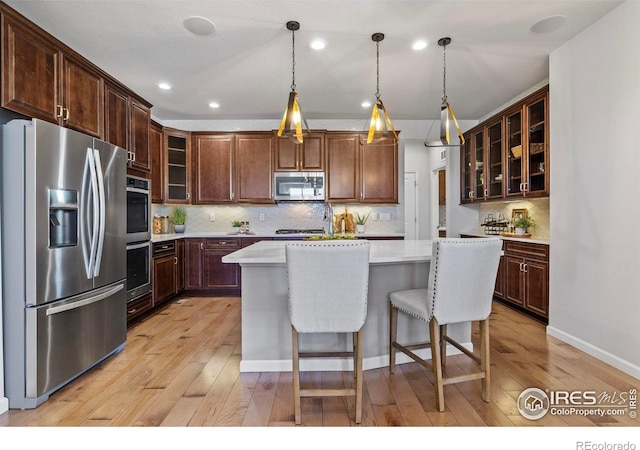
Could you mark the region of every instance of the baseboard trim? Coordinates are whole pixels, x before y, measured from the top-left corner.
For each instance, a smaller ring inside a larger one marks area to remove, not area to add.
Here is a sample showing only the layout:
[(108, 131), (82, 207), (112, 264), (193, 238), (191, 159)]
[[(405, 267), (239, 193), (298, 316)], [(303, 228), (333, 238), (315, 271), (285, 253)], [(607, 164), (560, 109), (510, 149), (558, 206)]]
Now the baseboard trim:
[[(353, 360), (350, 358), (310, 358), (300, 360), (300, 371), (353, 371)], [(240, 372), (292, 372), (292, 362), (289, 358), (288, 360), (241, 360), (240, 365)], [(389, 366), (389, 354), (379, 356), (363, 358), (363, 370), (368, 370)], [(396, 352), (396, 364), (402, 364), (414, 362), (410, 357), (401, 352)], [(420, 357), (427, 360), (431, 359), (431, 352), (429, 348), (425, 348), (414, 352)], [(446, 352), (447, 356), (457, 355), (462, 353), (458, 349), (448, 343)], [(463, 346), (473, 352), (473, 344), (464, 342)]]
[(563, 331), (551, 326), (547, 326), (546, 330), (547, 334), (556, 338), (620, 370), (640, 380), (640, 367), (620, 358), (585, 341)]

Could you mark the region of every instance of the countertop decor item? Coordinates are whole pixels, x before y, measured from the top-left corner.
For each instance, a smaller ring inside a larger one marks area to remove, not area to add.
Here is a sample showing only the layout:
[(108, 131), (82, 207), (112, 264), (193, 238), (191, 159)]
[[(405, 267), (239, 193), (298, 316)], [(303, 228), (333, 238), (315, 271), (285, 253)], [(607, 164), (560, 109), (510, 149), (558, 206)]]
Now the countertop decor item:
[(366, 215), (355, 212), (356, 232), (358, 233), (364, 233), (366, 230), (366, 223), (371, 213), (370, 211)]
[(175, 207), (172, 211), (171, 216), (171, 220), (174, 225), (174, 229), (176, 233), (183, 233), (185, 230), (185, 225), (187, 213), (185, 208), (181, 207)]
[(241, 227), (242, 225), (242, 221), (238, 220), (235, 220), (231, 222), (231, 224), (235, 232), (240, 232)]
[(535, 224), (533, 219), (526, 215), (520, 215), (513, 220), (513, 225), (516, 231), (515, 234), (518, 235), (523, 235), (527, 233), (528, 228), (534, 226)]

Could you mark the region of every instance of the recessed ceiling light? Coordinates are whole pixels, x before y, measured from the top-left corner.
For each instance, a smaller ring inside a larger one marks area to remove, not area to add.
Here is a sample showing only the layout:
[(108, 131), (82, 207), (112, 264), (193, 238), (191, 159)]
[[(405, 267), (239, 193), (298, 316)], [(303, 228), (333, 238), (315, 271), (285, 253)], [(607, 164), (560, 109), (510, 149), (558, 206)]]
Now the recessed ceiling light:
[(423, 40), (417, 40), (419, 41), (415, 41), (412, 45), (412, 49), (415, 50), (421, 50), (426, 48), (427, 46), (427, 42)]
[(531, 26), (530, 31), (537, 33), (546, 33), (550, 32), (555, 31), (563, 26), (566, 20), (566, 16), (562, 15), (556, 15), (542, 19)]
[(219, 103), (215, 102), (210, 102), (209, 105), (210, 108), (218, 108), (220, 107)]
[(368, 101), (363, 101), (361, 104), (362, 108), (367, 108), (371, 107), (371, 103)]
[(316, 39), (310, 42), (310, 47), (315, 50), (320, 50), (325, 48), (326, 44), (323, 40), (319, 39)]
[(183, 24), (186, 29), (192, 33), (199, 36), (206, 36), (214, 34), (216, 30), (215, 25), (212, 21), (204, 17), (197, 16), (193, 16), (184, 20)]
[(171, 89), (171, 85), (170, 84), (165, 82), (158, 83), (158, 87), (163, 90), (169, 90)]

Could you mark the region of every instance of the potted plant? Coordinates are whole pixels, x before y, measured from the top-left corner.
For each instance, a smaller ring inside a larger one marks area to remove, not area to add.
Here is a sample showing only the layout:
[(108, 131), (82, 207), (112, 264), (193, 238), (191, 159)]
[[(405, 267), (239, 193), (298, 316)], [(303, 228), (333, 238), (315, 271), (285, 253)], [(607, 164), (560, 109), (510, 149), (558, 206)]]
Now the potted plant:
[(368, 219), (371, 213), (371, 211), (365, 215), (356, 212), (355, 214), (356, 228), (356, 232), (359, 233), (364, 233), (366, 228), (365, 226)]
[(525, 215), (520, 215), (513, 220), (513, 225), (515, 229), (516, 234), (522, 235), (527, 233), (527, 229), (532, 226), (534, 226), (534, 223), (533, 219)]
[(240, 232), (242, 224), (242, 221), (238, 220), (233, 220), (231, 223), (233, 228), (235, 232)]
[(174, 225), (174, 229), (176, 233), (183, 233), (185, 230), (185, 224), (187, 213), (185, 208), (181, 207), (175, 207), (172, 211), (171, 216), (171, 220)]

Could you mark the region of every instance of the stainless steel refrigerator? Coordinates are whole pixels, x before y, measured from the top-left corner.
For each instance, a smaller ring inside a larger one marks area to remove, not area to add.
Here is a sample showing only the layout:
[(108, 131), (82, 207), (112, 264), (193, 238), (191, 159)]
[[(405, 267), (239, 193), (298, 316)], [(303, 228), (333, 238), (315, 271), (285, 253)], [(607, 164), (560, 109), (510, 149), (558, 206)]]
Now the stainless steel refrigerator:
[(124, 347), (126, 335), (126, 150), (86, 135), (39, 120), (13, 120), (2, 127), (2, 245), (5, 394), (12, 409), (34, 408), (49, 398), (50, 394)]

